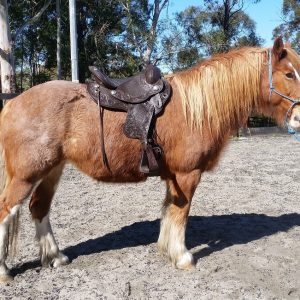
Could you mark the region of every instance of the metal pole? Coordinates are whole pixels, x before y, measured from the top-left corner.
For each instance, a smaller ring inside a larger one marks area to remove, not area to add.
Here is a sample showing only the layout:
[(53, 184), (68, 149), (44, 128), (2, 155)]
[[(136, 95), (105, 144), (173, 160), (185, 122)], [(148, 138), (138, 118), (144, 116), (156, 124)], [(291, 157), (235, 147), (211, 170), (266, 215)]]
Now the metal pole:
[(61, 58), (61, 11), (60, 7), (61, 3), (61, 0), (56, 0), (56, 5), (57, 23), (57, 62), (57, 79), (61, 80), (62, 78)]
[(77, 37), (76, 16), (76, 0), (69, 0), (69, 4), (70, 24), (70, 32), (71, 52), (71, 57), (72, 77), (72, 81), (77, 83), (79, 82), (78, 77), (78, 58)]

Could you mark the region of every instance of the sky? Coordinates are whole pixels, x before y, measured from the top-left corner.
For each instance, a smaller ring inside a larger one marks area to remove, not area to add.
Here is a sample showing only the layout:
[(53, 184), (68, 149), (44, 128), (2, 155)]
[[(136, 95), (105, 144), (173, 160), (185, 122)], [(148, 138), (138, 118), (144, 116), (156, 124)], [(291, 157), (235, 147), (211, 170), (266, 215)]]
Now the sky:
[[(258, 4), (253, 4), (253, 1), (245, 0), (245, 10), (248, 15), (256, 22), (256, 31), (259, 36), (265, 40), (264, 44), (262, 46), (270, 47), (272, 44), (272, 32), (274, 28), (282, 22), (281, 17), (282, 0), (261, 0)], [(170, 0), (169, 9), (168, 13), (172, 16), (175, 12), (179, 12), (192, 5), (197, 6), (204, 4), (202, 0)]]

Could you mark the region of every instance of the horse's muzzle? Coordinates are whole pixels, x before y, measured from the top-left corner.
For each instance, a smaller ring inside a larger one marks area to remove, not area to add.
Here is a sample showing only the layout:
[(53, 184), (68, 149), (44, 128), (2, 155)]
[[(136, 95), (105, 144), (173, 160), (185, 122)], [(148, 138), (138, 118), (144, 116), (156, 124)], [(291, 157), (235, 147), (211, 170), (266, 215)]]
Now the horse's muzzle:
[(298, 131), (300, 131), (300, 107), (296, 106), (298, 107), (295, 107), (292, 111), (291, 115), (289, 119), (288, 124), (290, 127)]

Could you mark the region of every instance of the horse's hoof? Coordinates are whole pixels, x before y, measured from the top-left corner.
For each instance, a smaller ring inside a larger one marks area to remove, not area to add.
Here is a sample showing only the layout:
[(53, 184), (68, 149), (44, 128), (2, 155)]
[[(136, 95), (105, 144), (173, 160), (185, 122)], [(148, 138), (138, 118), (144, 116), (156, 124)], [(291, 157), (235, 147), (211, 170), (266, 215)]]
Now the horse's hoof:
[(191, 253), (187, 252), (185, 252), (182, 256), (177, 262), (176, 264), (176, 268), (184, 270), (191, 270), (195, 268), (195, 265), (193, 257)]
[(56, 268), (60, 266), (66, 265), (70, 263), (69, 259), (66, 255), (62, 254), (60, 254), (59, 257), (54, 259), (53, 262), (53, 267)]
[(5, 274), (7, 275), (0, 275), (0, 284), (8, 283), (13, 281), (14, 279), (11, 275)]

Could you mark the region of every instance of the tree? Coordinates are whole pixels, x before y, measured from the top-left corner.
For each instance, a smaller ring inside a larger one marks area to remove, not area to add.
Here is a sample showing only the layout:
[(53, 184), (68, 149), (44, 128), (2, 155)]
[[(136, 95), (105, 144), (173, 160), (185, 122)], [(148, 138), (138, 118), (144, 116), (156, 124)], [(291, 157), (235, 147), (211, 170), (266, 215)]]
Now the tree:
[[(29, 32), (32, 34), (28, 40), (30, 44), (30, 54), (31, 54), (29, 59), (33, 62), (35, 61), (34, 52), (34, 46), (37, 42), (35, 38), (36, 36), (32, 30), (33, 25), (39, 20), (50, 5), (53, 0), (48, 0), (44, 2), (40, 2), (36, 5), (34, 5), (33, 1), (23, 0), (18, 1), (16, 0), (10, 0), (9, 3), (8, 12), (10, 16), (10, 26), (12, 34), (11, 47), (12, 56), (14, 59), (17, 68), (18, 64), (19, 55), (22, 54), (21, 61), (21, 86), (22, 88), (24, 59), (23, 54), (26, 47), (26, 38), (23, 37)], [(31, 78), (32, 79), (31, 84), (32, 86), (34, 83), (34, 76), (36, 72), (36, 64), (31, 62), (30, 66), (31, 66), (30, 70), (32, 75)], [(23, 12), (26, 11), (26, 14)]]
[(282, 9), (283, 23), (274, 29), (273, 33), (273, 37), (280, 36), (278, 35), (284, 36), (285, 40), (289, 41), (294, 49), (299, 53), (300, 49), (300, 1), (298, 0), (284, 0), (283, 3)]
[(14, 74), (14, 65), (12, 51), (12, 45), (9, 25), (8, 16), (8, 9), (7, 0), (0, 0), (0, 59), (1, 79), (1, 83), (2, 93), (9, 93), (13, 92), (12, 86)]
[(157, 37), (160, 32), (160, 19), (161, 13), (166, 7), (169, 1), (167, 0), (157, 0), (151, 1), (145, 0), (141, 1), (133, 0), (121, 0), (124, 11), (126, 17), (125, 22), (127, 28), (127, 32), (124, 36), (124, 42), (128, 44), (133, 49), (135, 49), (134, 53), (135, 52), (141, 65), (145, 65), (149, 64), (152, 60), (153, 55), (157, 49), (157, 44), (158, 40)]
[[(168, 0), (112, 0), (108, 1), (90, 0), (77, 0), (77, 23), (79, 70), (79, 79), (81, 83), (91, 75), (87, 67), (92, 64), (99, 67), (112, 76), (129, 76), (137, 72), (140, 66), (154, 59), (157, 48), (157, 42), (161, 27), (160, 14), (167, 4)], [(9, 10), (12, 32), (17, 32), (24, 23), (28, 24), (15, 40), (15, 50), (16, 64), (18, 72), (18, 84), (20, 88), (26, 88), (44, 81), (57, 78), (59, 73), (59, 61), (61, 61), (61, 78), (70, 79), (70, 51), (68, 1), (57, 1), (10, 0)], [(36, 15), (50, 1), (50, 3), (37, 22), (29, 24), (28, 21)], [(61, 34), (61, 42), (59, 42), (59, 34)], [(57, 43), (57, 48), (53, 47)]]
[(228, 51), (232, 48), (242, 46), (256, 46), (260, 44), (262, 40), (256, 35), (254, 21), (243, 11), (244, 5), (244, 1), (238, 0), (204, 0), (204, 7), (198, 7), (192, 6), (177, 15), (176, 20), (177, 24), (175, 32), (170, 37), (165, 39), (165, 43), (170, 44), (171, 41), (178, 40), (181, 47), (177, 50), (177, 60), (179, 68), (188, 67), (203, 56), (209, 56), (215, 53), (224, 52)]

